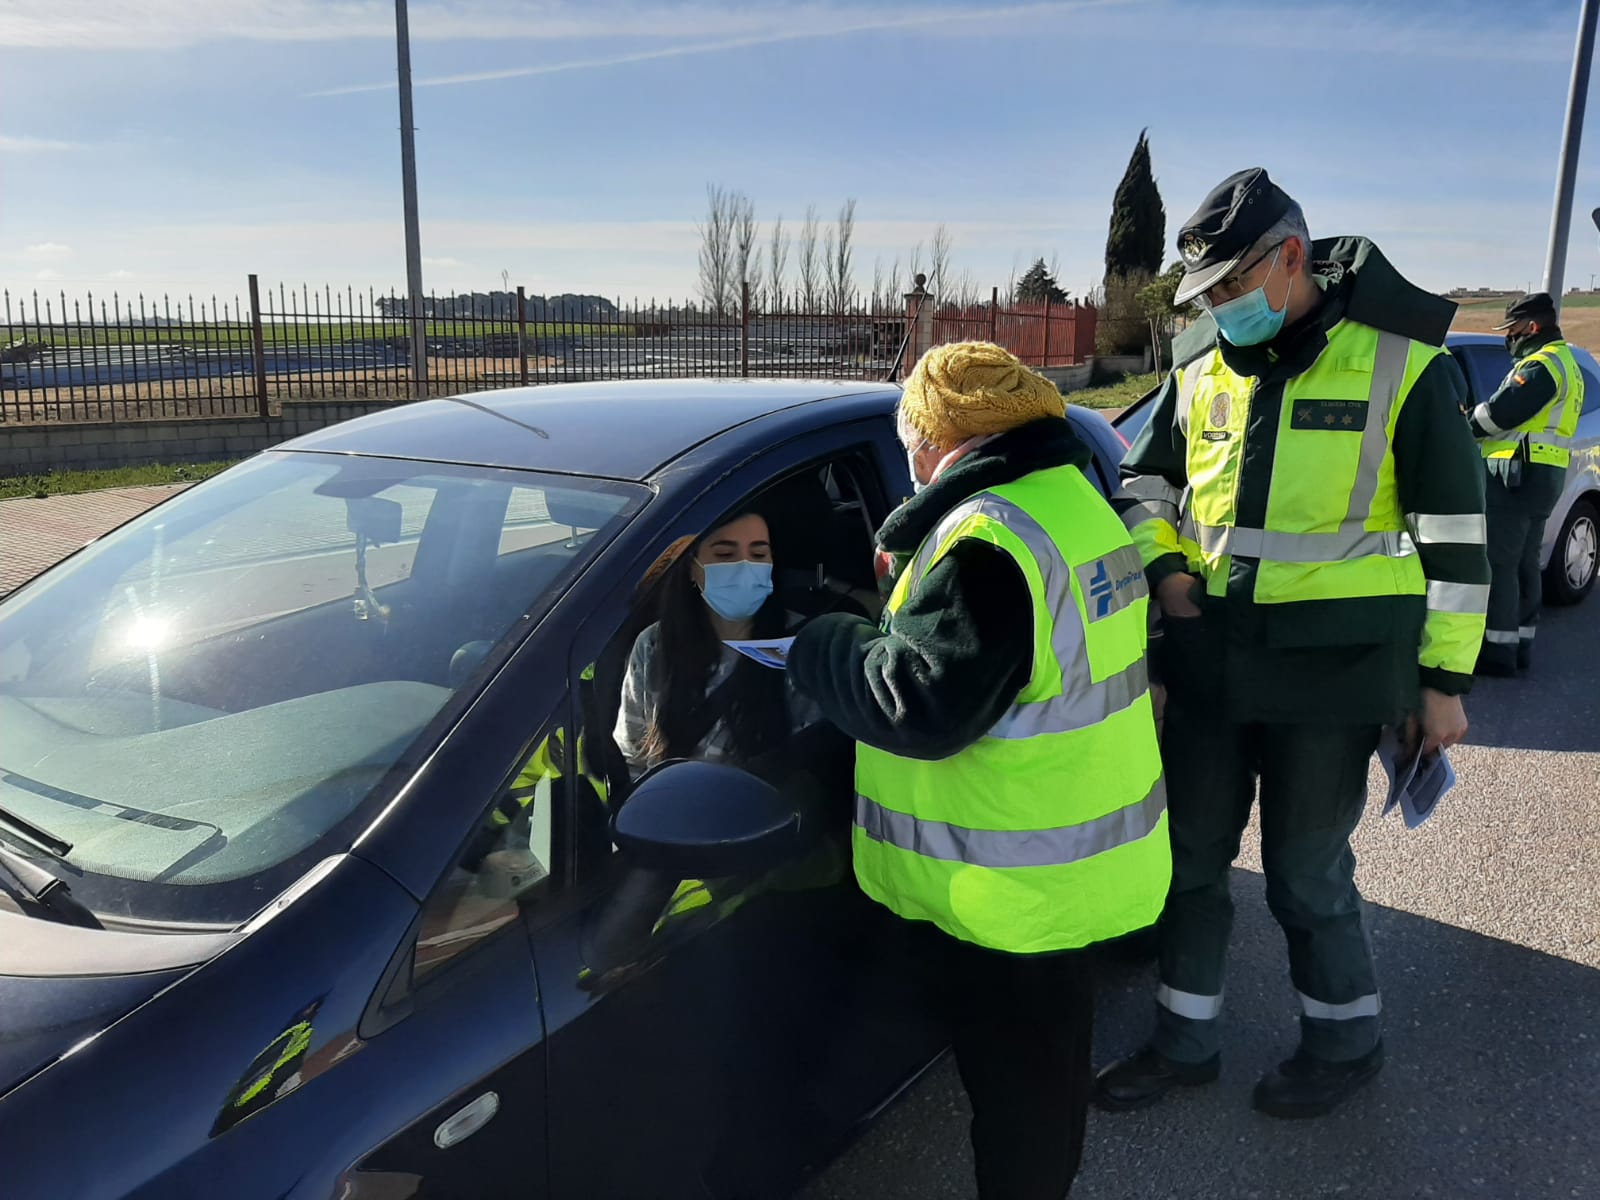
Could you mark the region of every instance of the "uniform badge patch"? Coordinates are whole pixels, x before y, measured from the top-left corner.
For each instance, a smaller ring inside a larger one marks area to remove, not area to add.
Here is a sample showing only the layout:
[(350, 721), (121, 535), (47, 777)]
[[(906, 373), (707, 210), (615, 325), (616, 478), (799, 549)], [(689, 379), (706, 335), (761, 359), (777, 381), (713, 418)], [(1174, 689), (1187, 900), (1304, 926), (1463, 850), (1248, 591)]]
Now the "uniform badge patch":
[(1204, 257), (1210, 248), (1209, 244), (1197, 234), (1189, 233), (1182, 238), (1179, 244), (1179, 250), (1186, 263), (1192, 266), (1199, 263)]
[(1223, 428), (1227, 426), (1231, 412), (1231, 395), (1226, 392), (1220, 392), (1212, 400), (1209, 412), (1209, 425), (1214, 428)]
[(1294, 401), (1291, 412), (1290, 427), (1294, 430), (1315, 430), (1341, 432), (1360, 432), (1366, 428), (1369, 412), (1368, 401), (1303, 399)]

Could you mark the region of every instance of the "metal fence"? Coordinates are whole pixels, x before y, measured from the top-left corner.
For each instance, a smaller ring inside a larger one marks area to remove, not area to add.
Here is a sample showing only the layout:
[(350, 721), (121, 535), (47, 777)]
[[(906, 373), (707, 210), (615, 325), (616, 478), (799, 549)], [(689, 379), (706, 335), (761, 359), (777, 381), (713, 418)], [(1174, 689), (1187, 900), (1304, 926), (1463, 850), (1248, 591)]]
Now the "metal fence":
[[(551, 382), (710, 376), (886, 378), (907, 335), (907, 305), (864, 304), (833, 313), (804, 312), (786, 304), (765, 312), (745, 293), (736, 311), (717, 315), (693, 304), (530, 298), (523, 291), (425, 299), (422, 371), (412, 369), (408, 307), (402, 298), (328, 288), (262, 289), (251, 275), (244, 297), (15, 296), (5, 291), (0, 329), (0, 423), (32, 423), (279, 415), (286, 401), (339, 398), (407, 399)], [(1002, 307), (947, 309), (932, 316), (933, 343), (967, 337), (999, 340), (1035, 366), (1082, 361), (1084, 313), (1088, 312), (1088, 354), (1093, 346), (1093, 309)]]

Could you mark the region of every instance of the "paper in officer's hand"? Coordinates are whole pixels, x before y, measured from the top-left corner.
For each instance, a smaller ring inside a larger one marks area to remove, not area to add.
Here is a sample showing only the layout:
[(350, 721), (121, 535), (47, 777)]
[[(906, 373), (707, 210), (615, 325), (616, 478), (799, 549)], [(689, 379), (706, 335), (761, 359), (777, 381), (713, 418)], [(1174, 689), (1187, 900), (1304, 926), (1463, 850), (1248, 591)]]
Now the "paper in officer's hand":
[(1420, 759), (1420, 746), (1412, 747), (1408, 753), (1399, 730), (1386, 726), (1382, 732), (1377, 752), (1390, 784), (1382, 812), (1386, 816), (1399, 804), (1402, 794), (1416, 773)]
[(1408, 785), (1401, 793), (1400, 800), (1405, 823), (1408, 829), (1415, 829), (1431, 816), (1440, 799), (1454, 784), (1456, 776), (1446, 754), (1441, 750), (1420, 760)]

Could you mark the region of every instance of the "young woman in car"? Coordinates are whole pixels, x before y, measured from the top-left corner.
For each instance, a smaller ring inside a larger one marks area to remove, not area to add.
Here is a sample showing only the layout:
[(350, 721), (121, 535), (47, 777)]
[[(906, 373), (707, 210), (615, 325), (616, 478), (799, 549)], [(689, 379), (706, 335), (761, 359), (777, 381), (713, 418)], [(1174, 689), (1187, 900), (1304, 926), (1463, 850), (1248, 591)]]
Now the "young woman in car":
[(626, 672), (615, 740), (635, 776), (668, 759), (692, 758), (752, 768), (781, 750), (795, 732), (820, 720), (820, 713), (788, 688), (786, 673), (749, 660), (725, 643), (785, 637), (795, 622), (773, 589), (773, 551), (767, 519), (753, 511), (736, 516), (681, 549), (663, 579), (659, 620), (644, 630), (635, 642)]

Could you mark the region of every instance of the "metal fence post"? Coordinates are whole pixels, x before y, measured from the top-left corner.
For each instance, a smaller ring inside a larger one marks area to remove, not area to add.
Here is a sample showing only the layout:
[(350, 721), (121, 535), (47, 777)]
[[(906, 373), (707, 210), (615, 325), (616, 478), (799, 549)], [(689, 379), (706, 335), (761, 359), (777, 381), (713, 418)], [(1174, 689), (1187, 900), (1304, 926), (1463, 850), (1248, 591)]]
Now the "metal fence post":
[(989, 320), (989, 341), (995, 344), (997, 337), (998, 293), (998, 287), (994, 286), (992, 290)]
[(529, 375), (525, 285), (518, 285), (517, 294), (518, 344), (519, 362), (519, 382), (521, 386), (529, 386)]
[(741, 318), (740, 351), (741, 377), (749, 377), (750, 292), (749, 282), (745, 280), (741, 284)]
[(265, 357), (263, 320), (261, 311), (258, 276), (252, 273), (248, 277), (248, 287), (251, 309), (251, 329), (253, 364), (259, 417), (270, 420), (271, 410), (268, 392)]
[(1050, 326), (1052, 302), (1052, 296), (1047, 292), (1044, 304), (1044, 322), (1043, 345), (1040, 367), (1046, 367), (1050, 366)]

